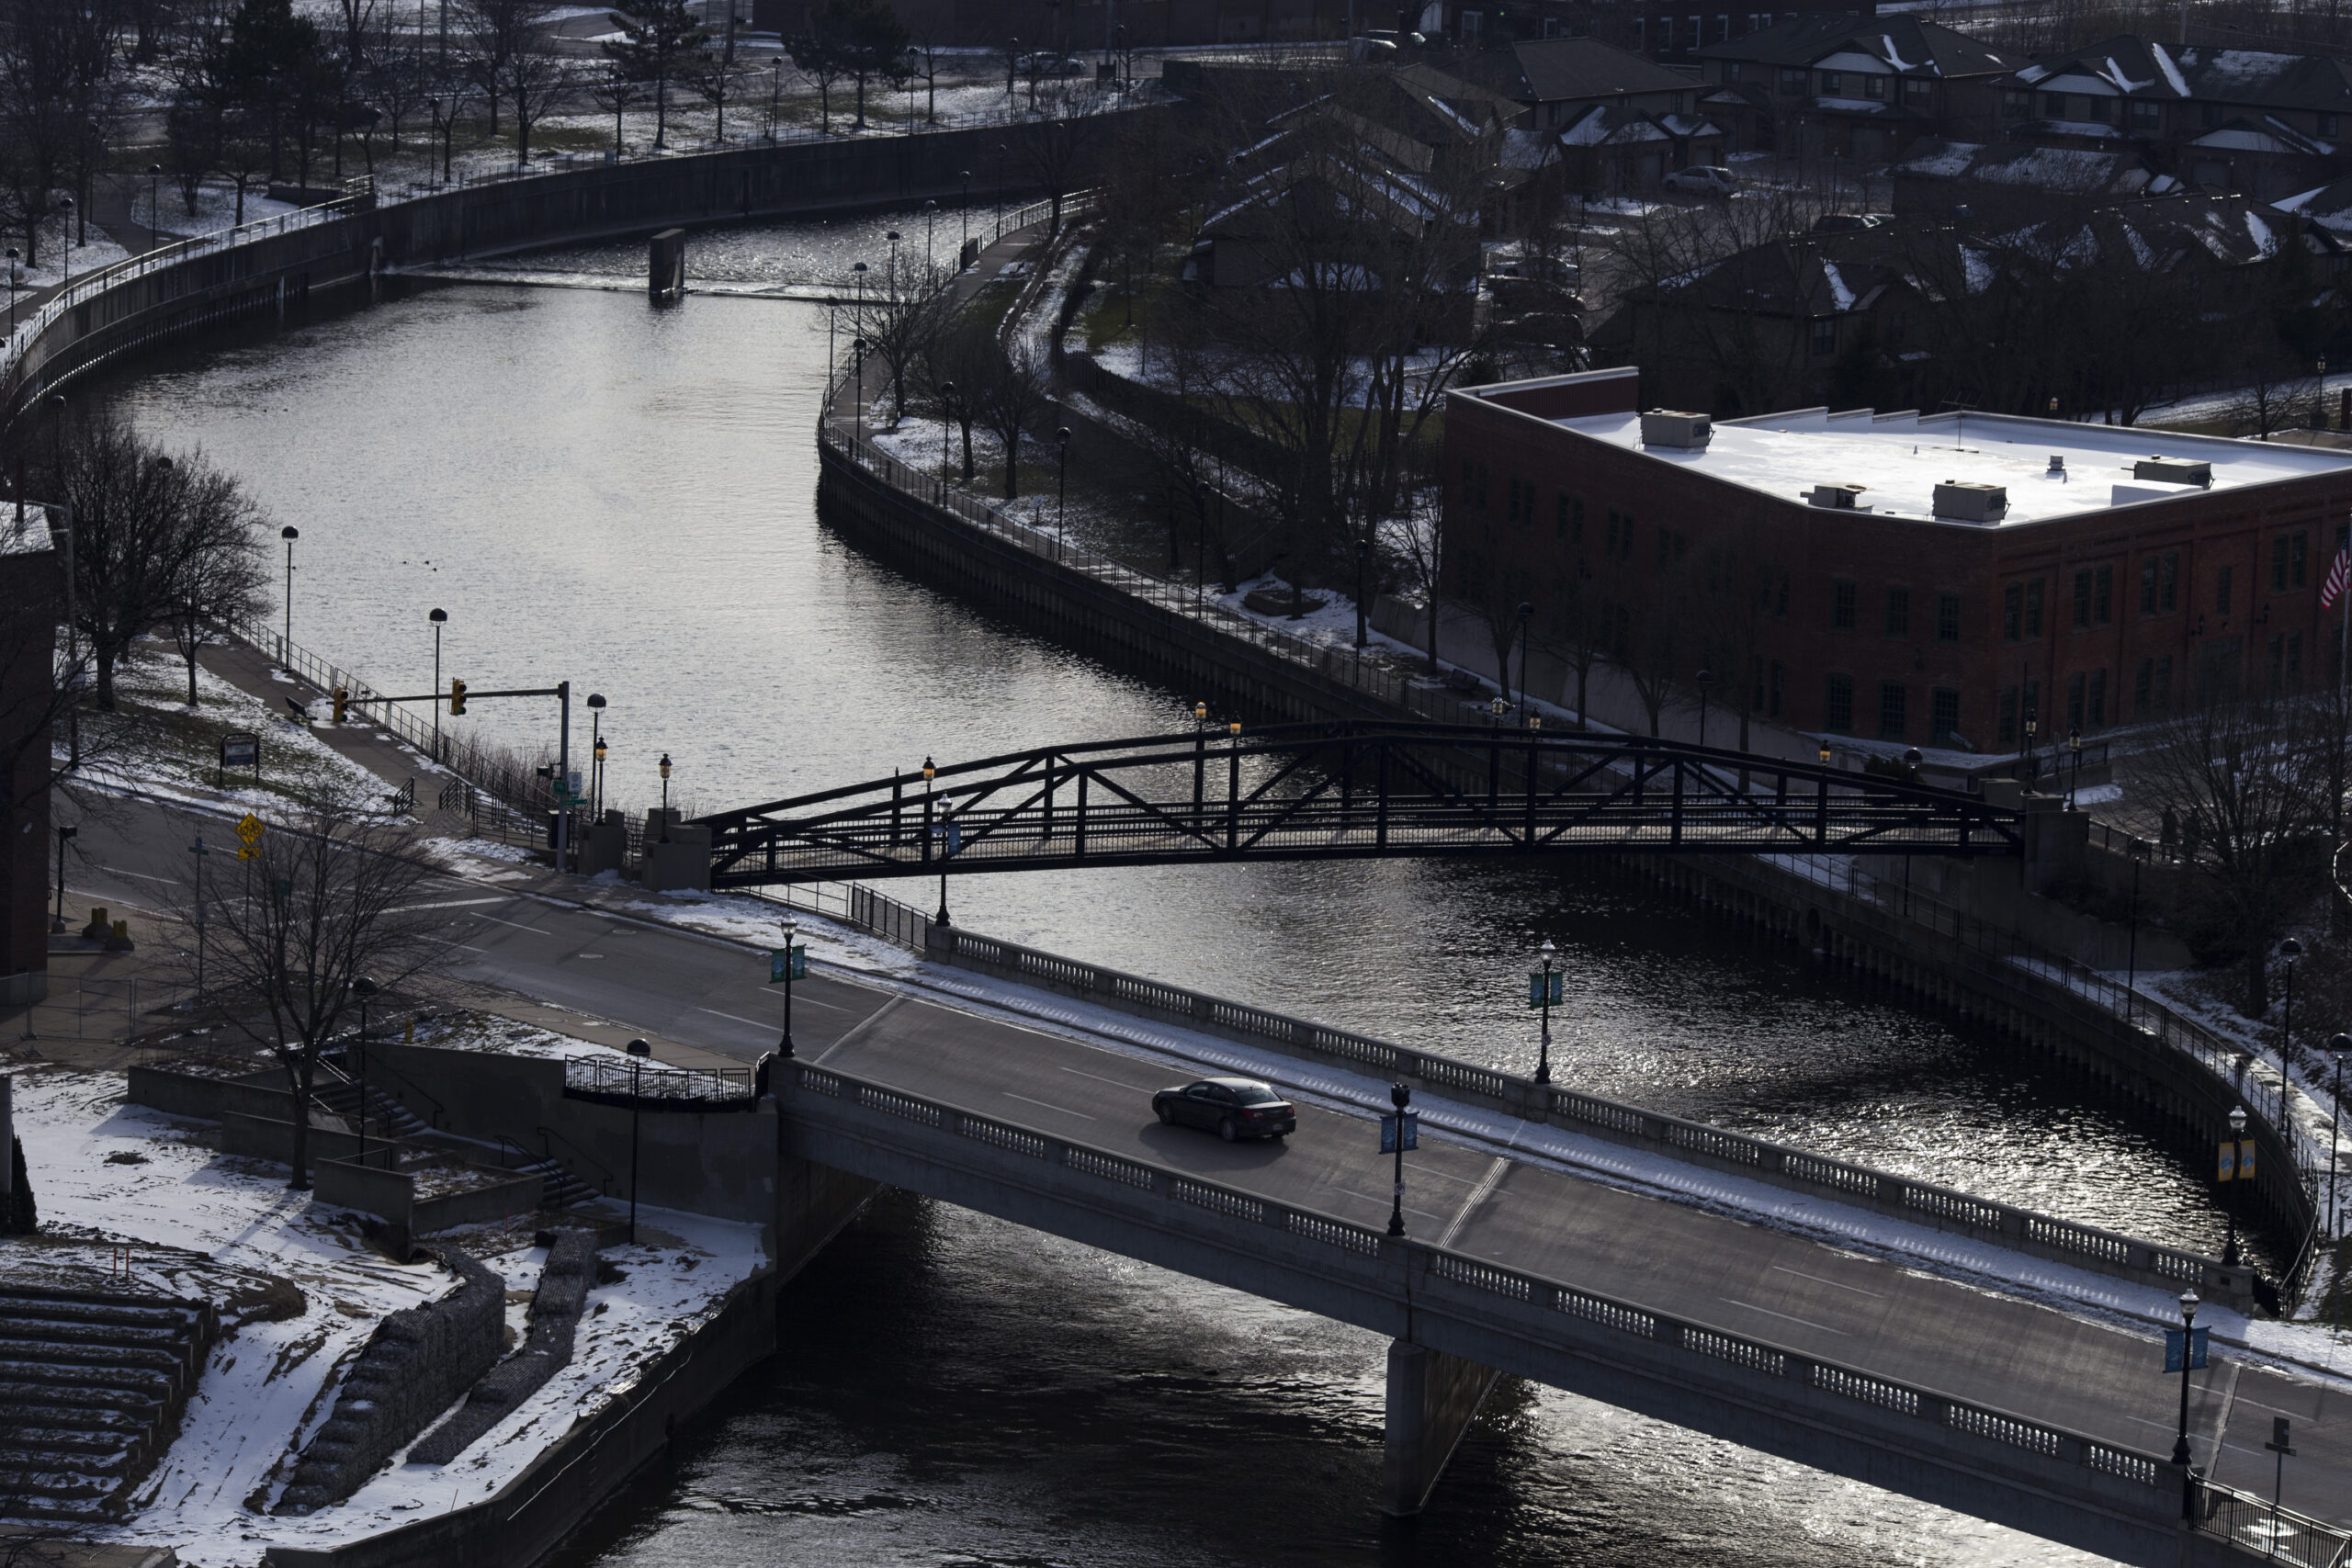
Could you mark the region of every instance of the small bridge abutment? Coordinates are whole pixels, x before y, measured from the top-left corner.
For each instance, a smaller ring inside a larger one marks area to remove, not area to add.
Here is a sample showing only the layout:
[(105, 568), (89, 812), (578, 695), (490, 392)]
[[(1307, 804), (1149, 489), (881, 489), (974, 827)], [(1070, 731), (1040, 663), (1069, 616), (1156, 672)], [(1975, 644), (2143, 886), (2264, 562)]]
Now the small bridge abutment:
[(1390, 1344), (1387, 1357), (1385, 1457), (1379, 1499), (1381, 1513), (1400, 1517), (1419, 1514), (1443, 1468), (1500, 1373), (1477, 1362), (1397, 1339)]

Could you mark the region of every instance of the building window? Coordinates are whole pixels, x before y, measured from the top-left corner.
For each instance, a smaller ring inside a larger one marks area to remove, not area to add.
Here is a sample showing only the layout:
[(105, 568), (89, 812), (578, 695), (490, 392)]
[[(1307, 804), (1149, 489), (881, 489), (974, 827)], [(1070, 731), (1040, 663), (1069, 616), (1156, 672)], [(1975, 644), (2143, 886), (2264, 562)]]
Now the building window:
[(1464, 9), (1459, 16), (1461, 36), (1467, 39), (1476, 39), (1481, 36), (1483, 28), (1483, 12)]
[(1770, 663), (1767, 711), (1768, 716), (1776, 718), (1782, 716), (1785, 708), (1785, 666), (1782, 661), (1775, 660)]
[(1925, 107), (1932, 102), (1934, 85), (1931, 80), (1924, 78), (1908, 78), (1904, 81), (1904, 96), (1906, 102), (1913, 107)]
[(1658, 38), (1657, 48), (1662, 52), (1671, 51), (1673, 48), (1674, 28), (1672, 17), (1658, 17)]
[(2333, 137), (2339, 134), (2340, 120), (2338, 115), (2332, 113), (2322, 113), (2316, 116), (2318, 135)]
[(1832, 585), (1832, 630), (1853, 630), (1857, 625), (1858, 585), (1850, 580), (1836, 580)]
[(2088, 569), (2081, 569), (2074, 574), (2074, 604), (2073, 625), (2076, 630), (2088, 629), (2091, 624), (2093, 588), (2093, 572)]
[(2162, 106), (2154, 100), (2133, 100), (2131, 105), (2131, 122), (2134, 130), (2152, 131), (2160, 130), (2162, 118)]
[(1888, 78), (1876, 73), (1866, 73), (1862, 80), (1863, 97), (1873, 100), (1884, 100)]
[(2177, 606), (2177, 599), (2179, 559), (2178, 551), (2144, 558), (2141, 570), (2141, 612), (2144, 617), (2173, 612)]
[(1820, 92), (1822, 96), (1837, 96), (1842, 94), (1842, 73), (1826, 70), (1820, 73)]
[(2085, 708), (2086, 676), (2080, 671), (2068, 676), (2067, 688), (2067, 720), (2070, 733), (2078, 734), (2086, 728), (2086, 713)]
[(1827, 358), (1836, 355), (1838, 323), (1834, 318), (1823, 318), (1813, 321), (1811, 329), (1811, 352), (1815, 358)]
[(1807, 73), (1800, 68), (1783, 69), (1781, 73), (1781, 89), (1784, 96), (1800, 96), (1805, 94), (1807, 86)]
[(1910, 592), (1906, 587), (1891, 587), (1886, 590), (1884, 620), (1886, 636), (1901, 637), (1909, 636)]
[(2014, 643), (2019, 640), (2022, 634), (2023, 585), (2018, 583), (2012, 583), (2004, 588), (2002, 615), (2003, 637), (2004, 642)]
[(1937, 688), (1931, 692), (1931, 720), (1929, 744), (1936, 747), (1951, 747), (1956, 744), (1961, 696), (1957, 689)]
[(2106, 672), (2103, 668), (2090, 672), (2087, 682), (2086, 715), (2086, 729), (2096, 730), (2104, 728), (2107, 722), (2105, 703), (2106, 695)]
[(1832, 674), (1826, 677), (1824, 716), (1824, 728), (1834, 733), (1849, 734), (1852, 733), (1854, 688), (1852, 677), (1842, 674)]
[(1937, 594), (1935, 635), (1938, 643), (1955, 644), (1961, 640), (1961, 596), (1956, 593), (1944, 592)]
[(2018, 693), (2016, 687), (2007, 687), (2000, 692), (1997, 704), (1996, 746), (2006, 749), (2017, 746), (2018, 736)]
[(2103, 565), (2096, 569), (2094, 577), (2093, 611), (2093, 625), (2099, 626), (2108, 626), (2111, 623), (2113, 590), (2113, 569), (2111, 565)]
[(1898, 741), (1904, 739), (1906, 720), (1907, 689), (1903, 683), (1890, 682), (1881, 683), (1879, 709), (1879, 739)]
[(2155, 711), (2154, 705), (2153, 680), (2154, 662), (2153, 659), (2143, 658), (2137, 661), (2134, 671), (2132, 699), (2132, 712), (2135, 719), (2152, 716)]
[(2087, 120), (2103, 123), (2111, 118), (2109, 100), (2103, 96), (2086, 96), (2085, 100)]
[(1730, 14), (1718, 14), (1718, 42), (1729, 41), (1732, 36), (1732, 17)]
[(1742, 80), (1741, 72), (1742, 62), (1735, 61), (1724, 62), (1721, 79), (1726, 83), (1736, 83)]
[(2064, 94), (2048, 93), (2043, 95), (2043, 113), (2045, 118), (2064, 120), (2066, 117), (2066, 98)]
[(1555, 536), (1574, 547), (1581, 547), (1584, 518), (1584, 504), (1581, 499), (1561, 492), (1557, 498), (1555, 512)]
[(2290, 586), (2298, 590), (2307, 587), (2308, 559), (2308, 533), (2299, 531), (2291, 536), (2290, 543)]
[(2023, 118), (2030, 113), (2031, 96), (2030, 93), (2015, 90), (2004, 90), (2001, 96), (2001, 107), (2003, 115), (2007, 118)]
[(2291, 632), (2267, 639), (2272, 687), (2277, 692), (2294, 692), (2301, 688), (2302, 650), (2301, 632)]
[(2215, 600), (2216, 614), (2226, 618), (2232, 612), (2233, 579), (2233, 567), (2222, 566), (2217, 570)]
[(2023, 637), (2029, 640), (2041, 637), (2045, 580), (2037, 577), (2025, 584)]

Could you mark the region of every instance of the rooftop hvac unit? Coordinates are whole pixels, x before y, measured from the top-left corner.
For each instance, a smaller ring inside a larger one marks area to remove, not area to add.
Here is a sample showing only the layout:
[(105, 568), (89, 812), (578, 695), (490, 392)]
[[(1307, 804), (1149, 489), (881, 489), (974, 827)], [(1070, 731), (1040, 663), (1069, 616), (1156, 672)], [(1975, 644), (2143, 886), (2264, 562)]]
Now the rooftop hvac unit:
[(2006, 488), (1977, 481), (1945, 481), (1936, 485), (1933, 493), (1933, 515), (1941, 519), (1984, 523), (1998, 522), (2007, 512)]
[(1702, 414), (1659, 410), (1641, 414), (1641, 438), (1645, 446), (1702, 450), (1708, 446), (1712, 432), (1710, 416)]
[(1857, 505), (1860, 495), (1866, 487), (1855, 484), (1818, 484), (1808, 492), (1806, 498), (1810, 505), (1831, 509), (1869, 511)]
[(2212, 481), (2211, 465), (2208, 461), (2171, 458), (2157, 456), (2134, 462), (2133, 479), (2210, 488)]

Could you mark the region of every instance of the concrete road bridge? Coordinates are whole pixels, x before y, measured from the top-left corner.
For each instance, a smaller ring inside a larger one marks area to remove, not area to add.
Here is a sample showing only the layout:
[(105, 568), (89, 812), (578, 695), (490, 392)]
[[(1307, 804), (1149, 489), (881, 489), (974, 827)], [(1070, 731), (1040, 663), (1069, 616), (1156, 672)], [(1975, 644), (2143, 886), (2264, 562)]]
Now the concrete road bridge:
[(1974, 796), (1893, 778), (1679, 742), (1538, 728), (1347, 721), (1242, 730), (1239, 727), (1031, 750), (882, 778), (695, 819), (710, 830), (713, 887), (821, 880), (1216, 861), (1664, 852), (2018, 855), (2025, 845), (2021, 814)]

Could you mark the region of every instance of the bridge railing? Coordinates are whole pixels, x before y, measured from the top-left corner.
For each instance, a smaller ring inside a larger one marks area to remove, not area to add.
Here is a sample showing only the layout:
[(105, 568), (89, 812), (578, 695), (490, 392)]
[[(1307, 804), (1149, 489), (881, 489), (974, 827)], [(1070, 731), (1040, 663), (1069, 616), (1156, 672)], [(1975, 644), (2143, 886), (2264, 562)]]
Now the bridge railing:
[[(1175, 1234), (1213, 1232), (1222, 1246), (1245, 1255), (1287, 1254), (1284, 1260), (1428, 1310), (1469, 1307), (1481, 1301), (1576, 1319), (1687, 1357), (1713, 1374), (1754, 1382), (1756, 1399), (1771, 1402), (1775, 1382), (1851, 1403), (1859, 1421), (1919, 1423), (1924, 1438), (1969, 1464), (1971, 1452), (2048, 1475), (2045, 1464), (2074, 1472), (2083, 1493), (2113, 1496), (2117, 1482), (2161, 1509), (2181, 1483), (2179, 1470), (2156, 1455), (1845, 1364), (1812, 1356), (1440, 1247), (1024, 1127), (801, 1061), (778, 1077), (786, 1093), (802, 1100), (790, 1112), (794, 1122), (811, 1122), (819, 1099), (888, 1117), (954, 1141), (944, 1149), (903, 1151), (964, 1167), (994, 1181), (1068, 1196), (1068, 1186), (1023, 1174), (1042, 1168), (1068, 1171), (1101, 1187), (1089, 1206), (1108, 1207)], [(2352, 1551), (2352, 1532), (2282, 1510), (2280, 1537), (2301, 1555), (2283, 1559), (2315, 1568), (2339, 1568)], [(2248, 1510), (2270, 1511), (2248, 1495), (2208, 1484), (2197, 1528), (2243, 1545), (2268, 1540)], [(859, 1117), (845, 1131), (854, 1138), (887, 1135), (888, 1124)]]
[(2060, 1261), (2175, 1290), (2186, 1284), (2245, 1309), (2252, 1305), (2252, 1270), (2206, 1257), (1940, 1186), (1485, 1066), (946, 926), (933, 930), (929, 953), (933, 959), (1187, 1024), (1292, 1055), (1366, 1069), (1383, 1077), (1412, 1079), (1452, 1095), (1681, 1160), (1864, 1206), (1934, 1229), (1960, 1232)]

